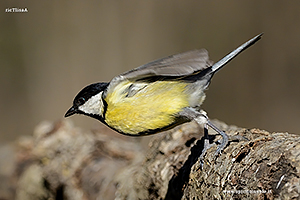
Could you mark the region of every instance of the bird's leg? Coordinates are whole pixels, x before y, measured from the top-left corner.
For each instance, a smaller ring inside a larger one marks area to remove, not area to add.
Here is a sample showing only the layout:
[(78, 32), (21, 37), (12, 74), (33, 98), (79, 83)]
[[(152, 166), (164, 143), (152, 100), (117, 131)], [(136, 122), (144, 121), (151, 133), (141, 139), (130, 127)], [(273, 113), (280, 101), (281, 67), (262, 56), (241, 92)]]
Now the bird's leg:
[[(222, 140), (220, 145), (219, 145), (215, 154), (216, 155), (220, 154), (225, 147), (227, 146), (229, 139), (228, 135), (215, 126), (209, 119), (205, 111), (202, 110), (198, 111), (193, 108), (186, 108), (181, 114), (181, 115), (195, 120), (198, 124), (203, 125), (204, 125), (204, 129), (206, 133), (207, 131), (208, 126), (212, 128), (215, 131), (222, 136)], [(206, 150), (207, 150), (212, 146), (209, 142), (208, 138), (204, 138), (204, 147), (203, 151), (201, 155), (203, 158), (203, 154), (204, 156)]]
[(204, 156), (207, 150), (213, 146), (213, 144), (210, 144), (208, 132), (208, 126), (206, 122), (204, 125), (204, 136), (203, 149), (200, 156), (199, 156), (201, 163), (202, 161)]
[(213, 124), (211, 122), (207, 117), (207, 125), (210, 127), (222, 136), (222, 140), (220, 145), (219, 145), (215, 154), (216, 155), (220, 154), (224, 149), (227, 146), (229, 139), (228, 135), (223, 131), (219, 129)]
[[(205, 111), (201, 110), (202, 111), (198, 112), (199, 114), (195, 119), (195, 121), (199, 124), (204, 124), (204, 129), (206, 129), (207, 131), (208, 126), (212, 128), (215, 131), (222, 136), (222, 140), (220, 145), (219, 145), (215, 154), (216, 155), (220, 154), (224, 149), (228, 143), (229, 138), (227, 134), (216, 127), (209, 119)], [(205, 145), (205, 140), (204, 143), (204, 149), (205, 151), (209, 149), (212, 145)]]

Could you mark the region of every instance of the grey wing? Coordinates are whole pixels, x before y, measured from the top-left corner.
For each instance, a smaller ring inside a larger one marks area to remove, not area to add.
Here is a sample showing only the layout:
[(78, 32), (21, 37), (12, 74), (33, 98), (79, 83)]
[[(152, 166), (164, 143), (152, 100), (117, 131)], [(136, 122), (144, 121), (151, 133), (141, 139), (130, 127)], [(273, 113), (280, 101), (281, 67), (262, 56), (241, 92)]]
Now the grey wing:
[(151, 62), (121, 74), (112, 79), (104, 95), (104, 96), (108, 93), (112, 91), (114, 87), (124, 80), (136, 80), (155, 76), (174, 77), (181, 77), (190, 75), (196, 72), (201, 71), (209, 67), (213, 64), (209, 59), (208, 52), (204, 48), (199, 50), (194, 50), (178, 54), (173, 55), (153, 61)]
[(204, 49), (199, 50), (194, 50), (178, 54), (173, 55), (153, 61), (149, 63), (136, 68), (121, 74), (122, 77), (128, 79), (140, 79), (153, 76), (166, 76), (177, 77), (190, 75), (198, 71), (200, 71), (209, 67), (213, 64), (209, 59), (208, 52)]

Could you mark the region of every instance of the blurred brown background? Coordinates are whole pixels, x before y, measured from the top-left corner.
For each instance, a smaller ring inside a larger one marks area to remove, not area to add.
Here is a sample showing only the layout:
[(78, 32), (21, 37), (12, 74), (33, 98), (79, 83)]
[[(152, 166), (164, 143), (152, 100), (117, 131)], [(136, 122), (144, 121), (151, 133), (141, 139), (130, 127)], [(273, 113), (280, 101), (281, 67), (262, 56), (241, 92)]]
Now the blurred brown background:
[[(216, 61), (247, 40), (264, 31), (263, 39), (237, 57), (214, 77), (203, 106), (211, 118), (217, 118), (227, 123), (249, 128), (256, 127), (273, 131), (286, 131), (299, 133), (300, 99), (299, 85), (300, 65), (299, 51), (300, 47), (300, 1), (287, 1), (233, 0), (229, 1), (155, 0), (97, 1), (42, 1), (11, 0), (0, 2), (0, 110), (0, 143), (11, 141), (18, 136), (31, 134), (35, 126), (43, 120), (60, 120), (71, 105), (73, 98), (82, 87), (94, 82), (107, 81), (120, 73), (161, 57), (198, 48), (208, 48), (211, 59)], [(93, 119), (75, 115), (72, 119), (76, 125), (86, 129), (103, 126)], [(5, 8), (27, 8), (29, 13), (6, 13)]]

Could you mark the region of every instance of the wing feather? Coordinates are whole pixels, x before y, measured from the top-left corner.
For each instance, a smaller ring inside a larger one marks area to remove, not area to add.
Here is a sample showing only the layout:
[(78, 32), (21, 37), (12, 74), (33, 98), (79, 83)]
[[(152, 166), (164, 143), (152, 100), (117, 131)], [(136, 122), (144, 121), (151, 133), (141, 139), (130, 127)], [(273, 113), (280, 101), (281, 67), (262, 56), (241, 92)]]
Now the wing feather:
[(207, 50), (203, 49), (199, 49), (173, 55), (156, 60), (146, 64), (123, 73), (116, 77), (112, 79), (107, 90), (108, 93), (112, 89), (123, 80), (127, 80), (131, 81), (158, 76), (167, 77), (184, 77), (203, 70), (209, 67), (213, 64), (209, 59)]
[(194, 50), (183, 53), (173, 55), (153, 61), (149, 63), (136, 68), (119, 75), (127, 79), (140, 79), (148, 77), (155, 76), (177, 77), (190, 75), (195, 72), (203, 70), (212, 65), (212, 61), (209, 61), (208, 53), (204, 48), (199, 50)]

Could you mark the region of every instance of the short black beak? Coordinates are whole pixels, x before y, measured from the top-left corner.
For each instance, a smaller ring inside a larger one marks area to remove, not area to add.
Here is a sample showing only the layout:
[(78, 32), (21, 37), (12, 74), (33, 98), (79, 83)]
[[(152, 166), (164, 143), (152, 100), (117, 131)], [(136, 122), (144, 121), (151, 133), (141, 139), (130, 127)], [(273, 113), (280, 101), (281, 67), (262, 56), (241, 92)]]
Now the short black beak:
[(65, 117), (68, 117), (72, 115), (77, 113), (77, 109), (73, 107), (72, 107), (66, 112)]

